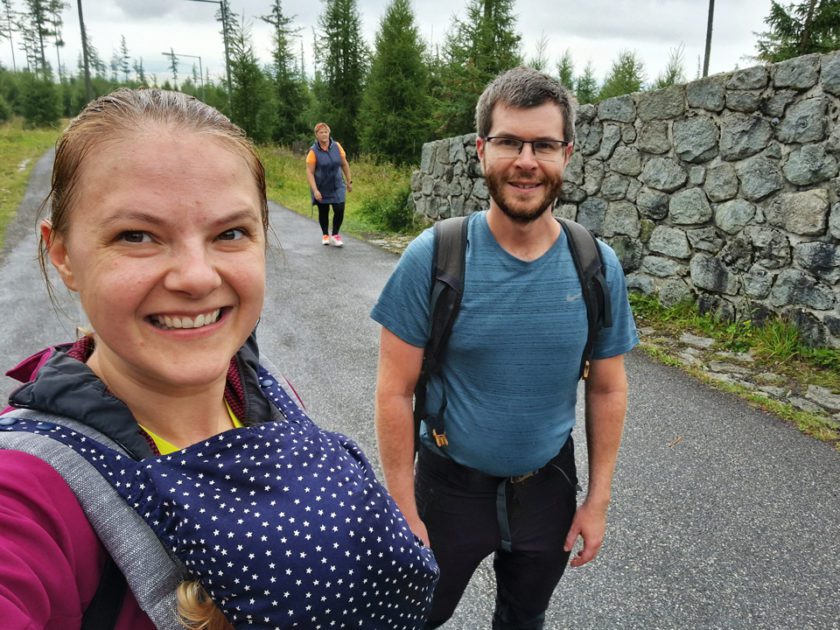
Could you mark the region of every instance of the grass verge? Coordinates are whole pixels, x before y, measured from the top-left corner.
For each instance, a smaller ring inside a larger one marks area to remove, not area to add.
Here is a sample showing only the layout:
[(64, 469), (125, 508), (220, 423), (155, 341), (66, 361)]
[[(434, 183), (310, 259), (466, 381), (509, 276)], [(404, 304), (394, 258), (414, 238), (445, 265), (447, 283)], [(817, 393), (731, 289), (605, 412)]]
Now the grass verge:
[(6, 227), (16, 214), (18, 206), (23, 198), (31, 171), (35, 164), (42, 154), (54, 144), (59, 134), (59, 129), (25, 129), (21, 120), (17, 119), (0, 125), (0, 249), (4, 243)]
[[(722, 352), (748, 353), (753, 359), (752, 371), (758, 374), (771, 374), (782, 378), (786, 388), (793, 391), (804, 391), (808, 385), (818, 385), (840, 395), (840, 351), (826, 348), (811, 348), (802, 342), (795, 327), (781, 319), (769, 320), (761, 326), (754, 325), (751, 321), (725, 322), (707, 314), (699, 314), (695, 305), (688, 303), (665, 308), (654, 297), (633, 293), (630, 297), (637, 324), (655, 329), (658, 339), (677, 339), (686, 332), (714, 339), (716, 343), (707, 351), (710, 358)], [(764, 395), (760, 392), (737, 384), (721, 382), (699, 368), (685, 365), (660, 343), (643, 343), (643, 350), (654, 359), (665, 364), (679, 366), (700, 380), (740, 396), (752, 405), (772, 413), (795, 425), (800, 431), (822, 441), (831, 443), (840, 452), (840, 430), (819, 415), (800, 410)]]

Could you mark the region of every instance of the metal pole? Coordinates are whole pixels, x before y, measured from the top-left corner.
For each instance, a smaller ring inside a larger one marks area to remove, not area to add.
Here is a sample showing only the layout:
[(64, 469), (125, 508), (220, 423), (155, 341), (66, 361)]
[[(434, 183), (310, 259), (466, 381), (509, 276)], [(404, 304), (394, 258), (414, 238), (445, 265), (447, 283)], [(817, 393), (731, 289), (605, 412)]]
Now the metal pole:
[(709, 5), (707, 27), (705, 50), (705, 53), (702, 76), (704, 77), (708, 76), (708, 71), (710, 55), (713, 26), (714, 6), (714, 0), (709, 0)]

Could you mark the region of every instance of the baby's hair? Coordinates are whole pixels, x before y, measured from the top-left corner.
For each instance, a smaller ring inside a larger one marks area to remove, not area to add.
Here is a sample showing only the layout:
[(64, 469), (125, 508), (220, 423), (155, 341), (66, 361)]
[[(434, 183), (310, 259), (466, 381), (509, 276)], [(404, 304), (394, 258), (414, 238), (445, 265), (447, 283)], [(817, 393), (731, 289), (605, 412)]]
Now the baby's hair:
[(182, 625), (189, 630), (233, 630), (233, 626), (228, 621), (221, 611), (214, 603), (198, 581), (188, 580), (181, 583), (177, 588), (178, 617)]

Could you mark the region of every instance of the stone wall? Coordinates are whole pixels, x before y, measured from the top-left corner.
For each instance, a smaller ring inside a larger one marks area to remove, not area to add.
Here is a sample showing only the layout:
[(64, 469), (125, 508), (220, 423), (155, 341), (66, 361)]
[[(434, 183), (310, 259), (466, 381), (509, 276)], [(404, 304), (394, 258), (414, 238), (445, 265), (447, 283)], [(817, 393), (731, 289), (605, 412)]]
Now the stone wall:
[[(667, 306), (689, 298), (697, 300), (701, 309), (729, 318), (758, 320), (777, 313), (789, 318), (812, 344), (840, 348), (840, 124), (840, 52), (827, 55), (809, 55), (773, 65), (756, 66), (657, 91), (623, 96), (578, 108), (575, 152), (566, 171), (563, 192), (554, 209), (556, 215), (577, 219), (611, 244), (622, 260), (629, 286), (656, 296)], [(412, 197), (416, 211), (433, 220), (466, 214), (487, 207), (489, 195), (476, 158), (474, 134), (427, 143), (423, 148), (420, 170), (412, 177)]]

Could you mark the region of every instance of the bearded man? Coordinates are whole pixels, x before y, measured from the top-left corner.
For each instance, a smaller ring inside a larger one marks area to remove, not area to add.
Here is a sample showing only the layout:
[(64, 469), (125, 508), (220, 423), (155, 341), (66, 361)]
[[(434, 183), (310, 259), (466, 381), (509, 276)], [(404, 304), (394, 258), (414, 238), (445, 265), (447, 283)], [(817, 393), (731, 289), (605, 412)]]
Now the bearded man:
[(445, 399), (447, 445), (441, 446), (423, 430), (415, 467), (412, 401), (430, 331), (430, 290), (432, 281), (433, 233), (428, 229), (407, 248), (371, 314), (382, 325), (376, 401), (377, 431), (386, 484), (415, 534), (431, 547), (442, 571), (426, 627), (436, 628), (451, 617), (478, 563), (493, 553), (497, 587), (493, 629), (542, 629), (546, 610), (578, 538), (584, 542), (570, 564), (579, 567), (594, 559), (603, 542), (612, 482), (626, 411), (627, 389), (623, 355), (638, 343), (621, 266), (612, 248), (599, 241), (612, 308), (612, 327), (602, 329), (595, 343), (585, 389), (588, 462), (588, 492), (577, 506), (577, 479), (572, 436), (581, 359), (588, 332), (586, 307), (566, 234), (552, 213), (574, 145), (574, 112), (571, 96), (555, 79), (531, 69), (515, 67), (494, 79), (481, 95), (476, 110), (476, 149), (491, 196), (489, 209), (469, 215), (464, 292), (439, 377), (428, 380), (427, 407), (436, 410)]

